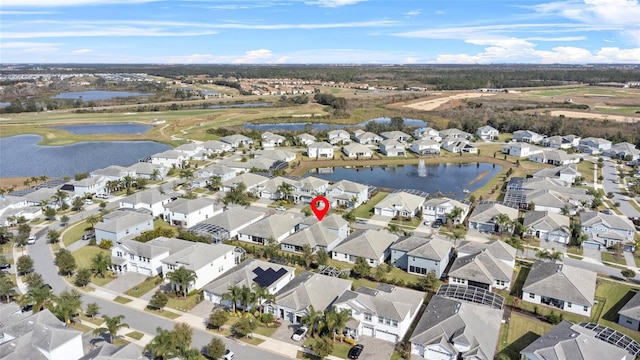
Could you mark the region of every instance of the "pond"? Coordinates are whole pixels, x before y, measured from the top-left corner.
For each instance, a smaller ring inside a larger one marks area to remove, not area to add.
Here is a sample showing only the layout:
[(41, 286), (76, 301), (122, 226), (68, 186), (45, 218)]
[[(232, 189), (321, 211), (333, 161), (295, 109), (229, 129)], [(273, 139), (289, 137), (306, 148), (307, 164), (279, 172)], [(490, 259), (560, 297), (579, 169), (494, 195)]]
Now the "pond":
[(114, 165), (128, 166), (148, 156), (170, 149), (168, 145), (150, 141), (119, 141), (97, 142), (85, 142), (62, 146), (40, 146), (36, 143), (42, 139), (37, 135), (20, 135), (0, 139), (0, 177), (47, 176), (55, 178), (60, 178), (66, 176), (72, 176), (77, 173), (86, 172)]
[(118, 124), (92, 124), (76, 125), (56, 126), (53, 128), (64, 130), (76, 134), (141, 134), (154, 127), (153, 126), (127, 123), (120, 123)]
[(347, 167), (321, 168), (310, 171), (306, 176), (313, 176), (335, 182), (344, 179), (381, 188), (402, 189), (416, 189), (433, 195), (439, 191), (446, 196), (461, 199), (467, 196), (463, 191), (465, 189), (471, 192), (481, 187), (502, 170), (502, 166), (486, 163), (451, 164), (447, 164), (382, 166), (366, 167)]
[[(386, 117), (381, 117), (368, 120), (360, 123), (352, 124), (317, 123), (309, 123), (301, 122), (297, 123), (261, 124), (245, 124), (243, 128), (253, 129), (261, 131), (304, 131), (307, 126), (311, 126), (311, 130), (322, 131), (329, 129), (335, 129), (352, 128), (365, 127), (369, 122), (386, 123), (390, 122), (391, 119)], [(426, 121), (418, 119), (405, 118), (404, 121), (405, 126), (414, 127), (425, 127), (428, 125)]]
[(109, 91), (89, 90), (91, 91), (73, 92), (63, 92), (51, 98), (56, 99), (70, 99), (74, 100), (81, 97), (83, 101), (107, 100), (115, 98), (154, 95), (149, 93), (130, 92), (120, 91)]

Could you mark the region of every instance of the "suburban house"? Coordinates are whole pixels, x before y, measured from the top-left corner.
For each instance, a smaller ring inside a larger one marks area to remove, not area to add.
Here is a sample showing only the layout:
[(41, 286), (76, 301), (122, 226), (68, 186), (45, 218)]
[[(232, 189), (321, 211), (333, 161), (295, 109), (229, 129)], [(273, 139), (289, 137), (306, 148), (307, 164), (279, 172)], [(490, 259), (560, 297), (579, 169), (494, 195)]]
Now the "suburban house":
[(428, 140), (432, 140), (438, 142), (442, 141), (442, 138), (439, 131), (434, 129), (430, 127), (425, 127), (427, 128), (420, 128), (415, 130), (414, 133), (414, 138), (419, 139)]
[(265, 217), (265, 212), (261, 211), (260, 212), (247, 209), (243, 207), (232, 207), (203, 221), (193, 227), (189, 228), (189, 231), (194, 232), (194, 231), (199, 232), (204, 235), (205, 233), (214, 237), (218, 234), (222, 235), (226, 234), (227, 239), (219, 239), (221, 240), (225, 240), (236, 237), (241, 230), (248, 226), (257, 222)]
[(359, 143), (365, 145), (373, 144), (377, 144), (381, 142), (383, 139), (382, 137), (374, 133), (361, 130), (356, 130), (354, 133), (354, 139)]
[(270, 312), (274, 314), (277, 319), (285, 319), (294, 324), (300, 323), (301, 318), (308, 314), (309, 307), (312, 306), (315, 311), (324, 311), (330, 308), (339, 296), (346, 291), (351, 289), (351, 281), (349, 280), (319, 274), (307, 271), (300, 274), (276, 293), (276, 297), (275, 302), (270, 305)]
[(118, 210), (103, 216), (103, 221), (98, 223), (94, 226), (97, 244), (104, 240), (110, 240), (114, 244), (126, 237), (132, 238), (146, 231), (154, 229), (153, 217), (148, 214), (135, 211), (125, 210)]
[(275, 160), (263, 157), (256, 157), (244, 161), (240, 161), (228, 162), (224, 165), (234, 170), (238, 173), (246, 173), (251, 172), (252, 169), (257, 169), (262, 171), (267, 172), (275, 165), (277, 161)]
[(317, 142), (312, 144), (308, 145), (307, 150), (307, 156), (311, 158), (327, 158), (332, 159), (334, 156), (334, 150), (333, 145), (325, 142)]
[(554, 136), (548, 137), (542, 140), (541, 145), (547, 147), (558, 149), (567, 149), (579, 146), (580, 137), (573, 135), (561, 136), (557, 135), (559, 136)]
[(476, 132), (477, 137), (481, 139), (486, 141), (489, 140), (495, 140), (497, 139), (499, 135), (499, 131), (493, 127), (488, 125), (487, 126), (483, 126), (478, 128)]
[(405, 218), (412, 218), (422, 211), (425, 200), (423, 196), (416, 195), (401, 191), (389, 194), (374, 207), (374, 214), (390, 217), (394, 217), (399, 215)]
[(369, 200), (369, 186), (347, 180), (341, 180), (328, 186), (325, 195), (336, 200), (339, 206), (343, 206), (349, 208), (356, 208)]
[(411, 140), (412, 139), (411, 135), (405, 133), (401, 131), (389, 131), (387, 132), (383, 132), (379, 134), (381, 135), (383, 139), (388, 140), (395, 140), (399, 142), (403, 142), (405, 143)]
[(364, 286), (360, 286), (354, 290), (346, 290), (334, 303), (334, 307), (338, 310), (348, 310), (358, 326), (351, 327), (347, 325), (347, 333), (355, 333), (356, 340), (359, 336), (366, 336), (391, 342), (395, 344), (403, 338), (409, 329), (411, 324), (419, 312), (425, 294), (421, 292), (387, 284), (379, 284), (375, 289)]
[(518, 208), (528, 208), (531, 203), (534, 203), (536, 210), (560, 213), (565, 209), (573, 212), (582, 207), (587, 206), (592, 202), (593, 196), (589, 194), (584, 189), (570, 187), (566, 182), (555, 178), (543, 177), (534, 177), (530, 178), (512, 178), (507, 185), (507, 191), (504, 198), (504, 204)]
[(524, 227), (528, 229), (528, 234), (536, 237), (542, 240), (561, 243), (564, 244), (569, 244), (571, 237), (570, 221), (569, 217), (564, 215), (547, 211), (530, 211), (525, 214), (523, 223)]
[(614, 145), (608, 150), (604, 151), (603, 155), (609, 157), (613, 159), (619, 159), (627, 161), (633, 161), (637, 160), (640, 156), (640, 150), (637, 149), (635, 145), (627, 142), (623, 142)]
[(201, 144), (193, 143), (187, 143), (174, 148), (175, 151), (178, 151), (184, 153), (188, 158), (192, 158), (196, 156), (198, 153), (203, 151), (204, 149)]
[(459, 257), (471, 255), (487, 250), (496, 258), (513, 268), (515, 267), (515, 262), (517, 250), (504, 242), (499, 240), (495, 240), (487, 243), (482, 243), (474, 241), (462, 241), (457, 248), (458, 254)]
[(327, 180), (309, 176), (302, 179), (298, 182), (297, 186), (293, 195), (295, 203), (299, 202), (310, 203), (313, 198), (320, 194), (325, 194), (328, 188), (329, 184)]
[(161, 216), (164, 212), (164, 206), (177, 198), (177, 195), (170, 195), (161, 193), (158, 189), (150, 189), (141, 191), (121, 199), (119, 202), (119, 208), (144, 209), (148, 210), (153, 217)]
[(368, 147), (364, 145), (357, 143), (352, 143), (343, 146), (342, 150), (345, 155), (350, 158), (371, 158), (373, 155), (373, 151)]
[(635, 358), (626, 350), (601, 339), (596, 331), (587, 328), (579, 324), (574, 324), (568, 321), (564, 320), (520, 351), (521, 358), (528, 360), (566, 359), (579, 360), (599, 360), (603, 359), (614, 360), (631, 360)]
[(107, 183), (107, 178), (102, 176), (98, 176), (94, 177), (90, 177), (72, 182), (73, 190), (75, 195), (78, 196), (83, 197), (87, 195), (93, 195), (105, 192), (105, 187)]
[(221, 141), (228, 144), (233, 148), (237, 148), (241, 146), (244, 147), (248, 147), (248, 146), (253, 144), (253, 139), (247, 137), (243, 135), (237, 134), (233, 134), (235, 135), (231, 135), (220, 138), (220, 142)]
[(347, 131), (343, 130), (332, 130), (327, 133), (327, 139), (329, 143), (334, 145), (337, 144), (346, 144), (351, 143), (351, 139), (349, 134)]
[(502, 147), (502, 153), (512, 156), (519, 157), (528, 157), (533, 154), (542, 153), (543, 149), (528, 143), (516, 142), (511, 142)]
[(441, 148), (447, 151), (454, 153), (478, 153), (478, 149), (473, 145), (469, 141), (469, 140), (453, 138), (449, 137), (444, 139), (441, 145)]
[(419, 139), (421, 140), (416, 140), (412, 142), (409, 149), (413, 152), (417, 154), (424, 155), (436, 155), (440, 153), (440, 143), (434, 140), (428, 139)]
[(410, 339), (413, 358), (418, 357), (428, 359), (455, 360), (459, 359), (492, 360), (496, 354), (500, 332), (503, 310), (481, 304), (464, 301), (439, 295), (435, 295), (430, 301), (425, 311), (419, 321)]
[(133, 176), (126, 167), (116, 165), (112, 165), (105, 168), (95, 170), (90, 173), (90, 177), (94, 177), (98, 178), (101, 177), (105, 178), (105, 182), (113, 180), (121, 180), (128, 176)]
[(189, 160), (188, 156), (185, 153), (174, 150), (168, 150), (163, 152), (155, 154), (151, 156), (151, 163), (153, 164), (162, 166), (168, 168), (181, 168), (183, 163)]
[(633, 241), (635, 231), (635, 227), (631, 221), (626, 218), (615, 215), (608, 215), (603, 213), (590, 211), (580, 213), (580, 222), (582, 231), (594, 239), (603, 244), (605, 248), (620, 243), (625, 243)]
[(572, 267), (560, 262), (555, 262), (535, 261), (526, 279), (522, 289), (522, 300), (528, 302), (536, 304), (542, 304), (555, 307), (565, 311), (589, 317), (591, 316), (591, 310), (595, 302), (594, 302), (596, 287), (596, 273), (585, 269)]
[(203, 143), (202, 144), (202, 148), (203, 146), (204, 150), (212, 154), (219, 154), (233, 150), (233, 147), (228, 143), (216, 140), (210, 140)]
[(469, 204), (456, 200), (444, 197), (440, 198), (433, 198), (426, 201), (423, 206), (423, 219), (433, 221), (439, 219), (446, 223), (447, 217), (452, 211), (456, 207), (462, 211), (457, 221), (462, 222), (468, 215), (470, 208)]
[(2, 335), (0, 339), (0, 358), (7, 360), (76, 360), (84, 357), (84, 350), (82, 338), (82, 332), (68, 326), (54, 315), (46, 308), (41, 311), (20, 319), (12, 324), (2, 327)]
[(296, 135), (295, 137), (298, 143), (305, 146), (308, 146), (318, 141), (316, 137), (312, 135), (307, 133), (303, 133), (303, 134)]
[(466, 132), (459, 129), (453, 128), (449, 128), (451, 129), (446, 129), (439, 132), (439, 136), (443, 139), (452, 138), (450, 139), (463, 140), (469, 140), (474, 136), (471, 134)]
[(318, 221), (314, 215), (306, 218), (299, 223), (297, 232), (281, 241), (281, 247), (283, 251), (302, 252), (303, 246), (308, 245), (313, 251), (322, 250), (328, 253), (332, 251), (334, 247), (347, 238), (349, 231), (348, 221), (343, 220), (341, 216), (334, 214), (329, 214), (322, 221)]
[(197, 277), (195, 281), (187, 285), (188, 291), (201, 288), (235, 266), (234, 247), (229, 245), (219, 244), (209, 244), (191, 241), (189, 245), (163, 259), (162, 264), (164, 278), (168, 283), (169, 274), (178, 268), (183, 267), (194, 272)]
[(202, 169), (195, 171), (196, 178), (191, 181), (191, 186), (194, 187), (203, 188), (209, 186), (212, 182), (213, 178), (218, 177), (222, 183), (229, 180), (233, 178), (237, 175), (237, 170), (228, 167), (224, 165), (219, 164), (215, 164), (206, 167)]
[(634, 296), (618, 311), (618, 324), (626, 327), (636, 331), (640, 331), (640, 292), (636, 292)]
[(601, 138), (588, 137), (580, 140), (579, 143), (578, 148), (581, 152), (593, 155), (598, 155), (610, 149), (611, 149), (612, 143), (611, 141)]
[(206, 198), (187, 199), (181, 198), (164, 205), (164, 212), (163, 214), (164, 220), (173, 225), (187, 228), (192, 226), (222, 212), (223, 208), (214, 201)]
[(136, 272), (146, 276), (156, 276), (162, 273), (162, 260), (171, 254), (189, 246), (194, 243), (182, 239), (162, 237), (158, 237), (145, 243), (128, 239), (123, 240), (115, 243), (111, 249), (111, 260), (112, 264), (111, 269), (116, 273)]
[(564, 151), (555, 149), (549, 150), (543, 150), (543, 151), (534, 153), (529, 155), (529, 161), (557, 166), (564, 165), (575, 164), (579, 163), (582, 158), (582, 155), (574, 155), (568, 154)]
[(562, 181), (567, 185), (570, 185), (574, 183), (576, 178), (583, 175), (577, 170), (577, 167), (574, 163), (569, 165), (564, 165), (558, 166), (554, 168), (548, 168), (542, 169), (532, 174), (533, 178), (549, 178), (556, 179)]
[[(295, 268), (255, 259), (248, 259), (229, 270), (214, 280), (203, 287), (203, 298), (215, 304), (221, 304), (226, 307), (231, 308), (232, 306), (231, 301), (222, 299), (223, 295), (228, 292), (231, 287), (247, 287), (253, 289), (255, 285), (259, 286), (274, 295), (295, 278)], [(236, 307), (241, 307), (239, 301)]]
[(230, 191), (233, 188), (242, 183), (246, 186), (247, 191), (253, 191), (259, 186), (266, 183), (269, 179), (268, 177), (252, 173), (246, 172), (248, 173), (243, 173), (233, 178), (223, 182), (223, 186), (222, 190), (226, 192)]
[(539, 134), (535, 132), (527, 130), (518, 130), (514, 132), (513, 133), (513, 140), (520, 142), (533, 143), (539, 143), (543, 141), (543, 139), (547, 136)]
[(435, 235), (430, 238), (424, 238), (413, 235), (411, 236), (402, 237), (397, 241), (391, 245), (390, 250), (391, 258), (390, 263), (396, 267), (404, 270), (412, 274), (425, 275), (434, 270), (437, 279), (442, 277), (448, 265), (453, 254), (453, 244), (449, 241), (439, 236)]
[(238, 240), (249, 242), (258, 243), (262, 245), (267, 245), (270, 240), (280, 243), (285, 238), (294, 233), (298, 228), (301, 218), (288, 214), (273, 214), (254, 223), (238, 231)]
[[(283, 199), (286, 197), (292, 197), (292, 194), (295, 190), (299, 182), (295, 180), (288, 178), (278, 176), (273, 178), (272, 178), (262, 184), (258, 185), (253, 188), (253, 192), (256, 196), (273, 200), (278, 200)], [(287, 185), (290, 185), (291, 194), (287, 194), (283, 193), (284, 188), (282, 188)]]
[(127, 168), (128, 172), (134, 174), (136, 178), (140, 178), (154, 180), (159, 180), (164, 179), (167, 173), (168, 169), (165, 167), (147, 162), (137, 162)]
[(504, 261), (494, 256), (491, 248), (486, 248), (481, 251), (470, 255), (461, 255), (459, 252), (448, 273), (449, 283), (477, 287), (489, 290), (496, 289), (508, 289), (510, 288), (514, 267), (509, 265)]
[(125, 345), (117, 346), (106, 342), (99, 347), (90, 351), (78, 360), (111, 360), (115, 359), (122, 360), (139, 360), (140, 354), (144, 353), (143, 347), (132, 343), (128, 343)]
[(499, 214), (506, 214), (510, 221), (515, 221), (518, 217), (518, 209), (513, 208), (497, 203), (483, 203), (476, 206), (469, 217), (469, 227), (482, 232), (492, 233), (497, 231), (501, 231), (500, 224), (496, 223), (496, 220)]
[(363, 230), (355, 231), (348, 237), (334, 248), (331, 254), (331, 258), (335, 260), (351, 263), (355, 263), (358, 258), (364, 258), (371, 267), (376, 267), (381, 264), (389, 257), (390, 253), (389, 247), (398, 239), (397, 235), (391, 233), (383, 229), (378, 230)]
[(261, 150), (256, 150), (252, 152), (255, 157), (265, 159), (270, 159), (274, 161), (290, 162), (296, 159), (296, 152), (286, 150), (278, 149), (265, 149)]
[(263, 148), (271, 148), (282, 145), (286, 142), (286, 138), (284, 136), (276, 134), (269, 132), (265, 132), (261, 134), (261, 144)]
[(387, 139), (380, 142), (379, 149), (381, 153), (387, 156), (406, 156), (406, 148), (404, 144), (396, 140), (392, 139)]

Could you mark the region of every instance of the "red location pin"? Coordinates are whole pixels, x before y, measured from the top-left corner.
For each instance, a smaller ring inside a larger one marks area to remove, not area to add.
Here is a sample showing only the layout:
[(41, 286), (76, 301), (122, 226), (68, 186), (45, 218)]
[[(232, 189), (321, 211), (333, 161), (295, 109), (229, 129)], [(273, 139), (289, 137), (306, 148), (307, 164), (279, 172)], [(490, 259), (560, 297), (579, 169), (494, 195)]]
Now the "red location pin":
[(317, 219), (320, 221), (322, 220), (329, 210), (330, 206), (329, 202), (325, 197), (321, 196), (316, 196), (311, 202), (310, 206)]

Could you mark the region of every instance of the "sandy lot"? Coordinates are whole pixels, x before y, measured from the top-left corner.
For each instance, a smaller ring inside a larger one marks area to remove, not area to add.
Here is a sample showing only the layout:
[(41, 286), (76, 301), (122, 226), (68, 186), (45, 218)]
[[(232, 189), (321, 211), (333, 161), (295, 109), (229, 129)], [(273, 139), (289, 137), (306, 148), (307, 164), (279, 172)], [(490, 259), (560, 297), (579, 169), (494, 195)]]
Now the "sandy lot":
[(462, 99), (473, 98), (497, 95), (494, 93), (482, 93), (474, 92), (472, 93), (462, 93), (440, 98), (428, 100), (423, 101), (406, 105), (404, 106), (411, 108), (419, 110), (429, 111), (434, 110), (446, 103), (452, 100), (457, 100)]
[(564, 115), (565, 117), (578, 118), (596, 119), (603, 120), (611, 120), (619, 122), (633, 122), (640, 121), (640, 117), (621, 115), (599, 114), (574, 111), (557, 110), (549, 112), (553, 116), (557, 116)]

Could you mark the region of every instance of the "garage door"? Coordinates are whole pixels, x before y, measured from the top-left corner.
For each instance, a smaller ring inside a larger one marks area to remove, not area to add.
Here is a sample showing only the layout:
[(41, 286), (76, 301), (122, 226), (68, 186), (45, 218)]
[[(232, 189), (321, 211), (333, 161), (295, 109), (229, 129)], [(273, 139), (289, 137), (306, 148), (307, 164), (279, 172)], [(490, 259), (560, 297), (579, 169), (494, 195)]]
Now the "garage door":
[(600, 250), (600, 244), (586, 241), (582, 243), (582, 247), (585, 249), (598, 250)]
[(366, 336), (373, 337), (373, 328), (371, 327), (363, 326), (362, 331), (362, 335)]
[(375, 337), (379, 339), (394, 343), (397, 341), (397, 336), (394, 334), (384, 331), (376, 330), (376, 332)]

